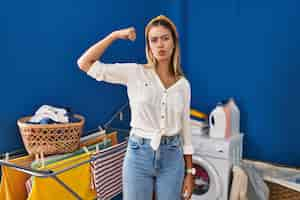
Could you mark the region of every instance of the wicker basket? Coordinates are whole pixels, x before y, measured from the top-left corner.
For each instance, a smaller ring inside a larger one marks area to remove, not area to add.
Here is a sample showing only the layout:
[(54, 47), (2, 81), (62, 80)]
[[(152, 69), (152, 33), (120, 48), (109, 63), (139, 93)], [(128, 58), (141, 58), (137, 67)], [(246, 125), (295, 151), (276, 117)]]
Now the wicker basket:
[(269, 188), (270, 192), (270, 200), (300, 200), (300, 192), (298, 192), (296, 191), (283, 186), (272, 182), (266, 181), (265, 181)]
[[(269, 194), (269, 200), (300, 200), (300, 192), (290, 188), (283, 185), (285, 184), (280, 184), (273, 180), (269, 178), (264, 177), (264, 181), (267, 185), (269, 189), (270, 193)], [(255, 165), (257, 169), (261, 168), (261, 169), (265, 168), (266, 169), (282, 169), (291, 170), (296, 172), (300, 172), (300, 168), (283, 165), (276, 163), (270, 163), (254, 160), (243, 159), (244, 162)]]
[(79, 148), (80, 143), (80, 139), (82, 132), (85, 120), (83, 116), (78, 115), (74, 115), (74, 117), (80, 119), (80, 122), (73, 123), (55, 124), (33, 124), (25, 123), (31, 118), (30, 116), (21, 118), (17, 122), (22, 138), (24, 145), (26, 149), (29, 154), (38, 154), (42, 153), (45, 155), (58, 154), (62, 153), (71, 152)]

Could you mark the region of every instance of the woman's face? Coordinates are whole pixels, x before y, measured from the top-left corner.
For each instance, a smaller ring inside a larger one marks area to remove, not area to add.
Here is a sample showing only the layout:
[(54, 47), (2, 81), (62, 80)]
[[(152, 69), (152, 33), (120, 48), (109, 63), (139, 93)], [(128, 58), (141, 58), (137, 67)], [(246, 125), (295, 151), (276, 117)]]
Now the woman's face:
[(149, 44), (150, 50), (152, 53), (154, 57), (158, 62), (165, 61), (170, 61), (173, 51), (174, 47), (174, 43), (171, 32), (170, 30), (161, 25), (157, 26), (154, 26), (150, 28), (148, 35)]

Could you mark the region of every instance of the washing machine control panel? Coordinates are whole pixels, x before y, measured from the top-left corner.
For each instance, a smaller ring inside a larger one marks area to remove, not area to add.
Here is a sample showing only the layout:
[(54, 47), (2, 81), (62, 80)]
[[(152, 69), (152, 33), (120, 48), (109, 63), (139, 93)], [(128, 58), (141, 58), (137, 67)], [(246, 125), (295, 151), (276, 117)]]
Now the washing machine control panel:
[(229, 157), (228, 145), (224, 144), (213, 143), (209, 144), (208, 144), (204, 142), (200, 142), (195, 148), (196, 153), (204, 155), (209, 156), (226, 159), (227, 158)]
[(222, 159), (230, 159), (238, 157), (240, 157), (242, 145), (242, 133), (241, 136), (231, 137), (233, 138), (227, 139), (219, 139), (211, 138), (208, 136), (192, 136), (192, 140), (195, 151), (195, 154), (209, 156)]

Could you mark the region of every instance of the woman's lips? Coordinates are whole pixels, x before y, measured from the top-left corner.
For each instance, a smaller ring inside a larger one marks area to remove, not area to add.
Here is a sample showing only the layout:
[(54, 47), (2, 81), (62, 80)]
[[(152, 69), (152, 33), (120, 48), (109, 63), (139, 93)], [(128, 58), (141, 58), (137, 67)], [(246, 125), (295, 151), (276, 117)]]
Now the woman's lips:
[(161, 50), (157, 53), (162, 56), (163, 55), (165, 55), (166, 51), (165, 50)]

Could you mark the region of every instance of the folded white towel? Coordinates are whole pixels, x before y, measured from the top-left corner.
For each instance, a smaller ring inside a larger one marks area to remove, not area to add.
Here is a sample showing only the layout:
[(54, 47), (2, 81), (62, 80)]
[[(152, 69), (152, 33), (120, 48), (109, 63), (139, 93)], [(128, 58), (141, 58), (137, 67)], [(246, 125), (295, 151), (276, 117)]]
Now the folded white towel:
[(36, 111), (34, 116), (32, 118), (31, 116), (30, 122), (37, 123), (39, 123), (42, 119), (49, 118), (56, 122), (64, 123), (68, 123), (69, 121), (67, 113), (68, 112), (64, 109), (55, 107), (47, 105), (43, 105)]
[(48, 105), (44, 105), (40, 107), (35, 113), (36, 114), (40, 114), (46, 112), (50, 112), (54, 113), (58, 115), (63, 115), (67, 114), (67, 111), (66, 110), (62, 108), (58, 108), (53, 106)]

